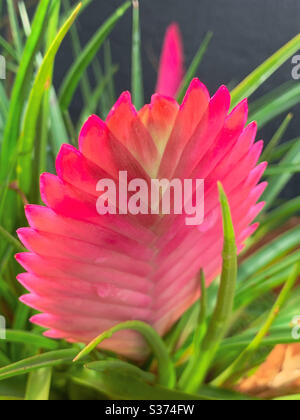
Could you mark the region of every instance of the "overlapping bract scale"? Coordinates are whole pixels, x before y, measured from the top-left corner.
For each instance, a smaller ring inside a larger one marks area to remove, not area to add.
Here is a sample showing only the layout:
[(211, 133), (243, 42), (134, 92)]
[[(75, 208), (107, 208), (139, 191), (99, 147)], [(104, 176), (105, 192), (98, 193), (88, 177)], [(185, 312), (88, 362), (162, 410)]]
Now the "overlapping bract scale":
[[(259, 183), (266, 166), (258, 163), (262, 148), (262, 142), (255, 142), (257, 128), (255, 123), (247, 124), (247, 101), (242, 102), (230, 112), (230, 93), (223, 85), (212, 98), (204, 85), (195, 79), (191, 85), (183, 102), (180, 106), (171, 98), (156, 94), (151, 103), (138, 112), (133, 107), (129, 92), (122, 95), (105, 122), (94, 116), (90, 117), (83, 127), (79, 137), (79, 150), (71, 146), (63, 146), (58, 156), (56, 165), (57, 175), (43, 174), (41, 178), (41, 195), (45, 206), (30, 205), (25, 209), (30, 227), (19, 230), (19, 238), (30, 252), (17, 255), (17, 259), (27, 272), (19, 276), (19, 280), (30, 293), (21, 298), (24, 303), (42, 313), (32, 317), (32, 322), (45, 327), (47, 336), (86, 343), (110, 327), (127, 320), (140, 320), (150, 323), (163, 336), (199, 296), (198, 271), (203, 268), (208, 285), (221, 272), (223, 239), (221, 214), (217, 186), (218, 180), (223, 184), (230, 203), (239, 252), (257, 226), (253, 222), (264, 205), (258, 201), (267, 185)], [(185, 215), (98, 215), (96, 207), (98, 193), (95, 187), (100, 179), (109, 178), (118, 182), (119, 171), (127, 171), (129, 180), (142, 177), (150, 186), (151, 178), (205, 179), (205, 221), (199, 226), (186, 226)], [(135, 359), (143, 359), (148, 349), (138, 334), (128, 331), (119, 333), (103, 344), (105, 348)]]

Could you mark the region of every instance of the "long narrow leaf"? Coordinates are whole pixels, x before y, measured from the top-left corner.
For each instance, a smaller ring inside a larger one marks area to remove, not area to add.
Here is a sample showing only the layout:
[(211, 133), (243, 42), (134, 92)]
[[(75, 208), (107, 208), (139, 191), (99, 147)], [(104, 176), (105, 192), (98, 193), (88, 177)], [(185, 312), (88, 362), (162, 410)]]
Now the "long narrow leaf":
[[(76, 27), (76, 23), (71, 27), (70, 32), (71, 37), (73, 52), (73, 54), (75, 58), (79, 56), (80, 55), (82, 50), (79, 36), (78, 31)], [(82, 76), (80, 83), (82, 95), (84, 100), (86, 106), (89, 102), (89, 99), (91, 94), (91, 90), (88, 77), (86, 73), (85, 72)], [(63, 4), (66, 11), (70, 10), (71, 9), (71, 5), (70, 0), (63, 0)], [(84, 5), (88, 2), (86, 2), (82, 4), (82, 9), (87, 6)]]
[(261, 128), (267, 124), (267, 123), (285, 112), (289, 111), (293, 106), (297, 105), (300, 101), (300, 87), (299, 83), (297, 83), (293, 82), (289, 82), (278, 88), (273, 91), (257, 101), (250, 105), (250, 111), (249, 120), (251, 121), (255, 120), (258, 124), (258, 127)]
[(40, 40), (43, 35), (43, 31), (46, 21), (47, 13), (50, 0), (44, 0), (39, 3), (33, 22), (31, 35), (28, 38), (25, 46), (20, 65), (11, 96), (9, 111), (5, 127), (0, 158), (0, 180), (4, 181), (8, 173), (18, 136), (20, 125), (22, 111), (27, 94), (29, 85), (28, 83), (34, 63), (37, 50)]
[(251, 358), (255, 352), (256, 352), (262, 341), (267, 335), (273, 323), (282, 307), (286, 301), (290, 292), (294, 285), (298, 277), (298, 266), (296, 265), (293, 269), (284, 287), (279, 296), (266, 321), (258, 333), (255, 338), (243, 352), (239, 356), (226, 370), (226, 371), (213, 381), (213, 386), (221, 386), (229, 382), (235, 381), (244, 371), (250, 363)]
[(293, 216), (298, 214), (300, 211), (300, 197), (291, 200), (285, 203), (273, 211), (268, 213), (267, 216), (260, 221), (260, 227), (256, 234), (254, 235), (253, 240), (254, 243), (261, 239), (269, 232), (281, 226)]
[[(283, 189), (288, 183), (292, 177), (293, 173), (285, 170), (282, 174), (282, 172), (278, 175), (271, 176), (267, 178), (268, 183), (269, 183), (267, 188), (263, 195), (263, 200), (267, 202), (264, 210), (265, 211), (271, 207), (275, 200)], [(300, 164), (300, 140), (296, 143), (295, 143), (284, 158), (281, 160), (280, 165), (283, 165), (285, 167), (297, 165), (298, 167)]]
[[(120, 364), (113, 362), (100, 362), (94, 365), (97, 375), (90, 375), (89, 371), (85, 371), (80, 374), (74, 375), (71, 378), (79, 384), (85, 385), (93, 388), (102, 393), (112, 396), (113, 399), (126, 400), (130, 399), (141, 400), (163, 400), (167, 401), (186, 400), (207, 400), (211, 401), (220, 400), (248, 400), (249, 397), (230, 391), (220, 389), (220, 390), (208, 387), (202, 387), (194, 394), (190, 394), (176, 390), (171, 390), (164, 387), (147, 383), (144, 378), (132, 371), (131, 373), (127, 370), (120, 369)], [(88, 364), (87, 367), (93, 366), (93, 364)]]
[(238, 281), (243, 282), (265, 267), (266, 267), (276, 259), (280, 257), (289, 251), (299, 246), (300, 242), (300, 228), (299, 226), (281, 235), (274, 240), (263, 247), (257, 251), (248, 258), (240, 265), (239, 270)]
[(279, 165), (275, 166), (275, 165), (270, 166), (266, 169), (265, 174), (267, 176), (279, 175), (284, 174), (295, 174), (300, 172), (300, 162), (299, 164), (293, 165)]
[(116, 66), (113, 64), (111, 47), (109, 39), (105, 41), (104, 46), (104, 61), (105, 75), (108, 79), (107, 93), (108, 95), (111, 106), (116, 102), (115, 86), (114, 81), (114, 74), (113, 70)]
[(17, 343), (26, 344), (33, 346), (38, 349), (51, 350), (56, 350), (58, 347), (58, 343), (53, 340), (47, 338), (36, 334), (24, 331), (20, 331), (7, 329), (6, 332), (6, 338), (7, 342), (13, 343)]
[(15, 9), (13, 0), (7, 0), (7, 5), (8, 13), (11, 29), (13, 39), (15, 47), (18, 53), (18, 55), (20, 55), (22, 50), (22, 43), (20, 30), (18, 26), (18, 23)]
[(76, 355), (77, 351), (73, 349), (69, 349), (67, 350), (61, 350), (50, 352), (40, 355), (25, 359), (0, 369), (0, 381), (9, 378), (22, 375), (36, 370), (41, 368), (52, 367), (65, 363), (71, 362)]
[(19, 240), (14, 237), (5, 229), (1, 226), (0, 227), (0, 237), (2, 237), (6, 242), (10, 244), (17, 250), (24, 253), (25, 249), (19, 241)]
[(133, 0), (133, 18), (132, 41), (132, 93), (133, 103), (137, 109), (141, 109), (144, 104), (143, 77), (142, 69), (141, 46), (140, 20), (139, 15), (139, 0)]
[(300, 141), (300, 137), (297, 137), (282, 144), (278, 146), (273, 150), (269, 160), (270, 163), (273, 162), (277, 161), (284, 157), (294, 145)]
[(81, 4), (79, 4), (62, 27), (51, 45), (45, 57), (34, 82), (27, 107), (21, 136), (19, 140), (19, 157), (18, 164), (19, 170), (18, 172), (19, 184), (22, 190), (27, 194), (30, 190), (32, 178), (32, 155), (37, 121), (40, 109), (40, 105), (44, 94), (51, 86), (51, 82), (52, 66), (56, 55), (61, 43), (77, 16), (81, 6)]
[(232, 108), (236, 105), (243, 99), (252, 95), (273, 73), (283, 64), (299, 50), (300, 46), (300, 34), (295, 37), (285, 45), (269, 58), (240, 83), (232, 92)]
[[(37, 172), (35, 178), (37, 180), (36, 185), (39, 181), (39, 175), (47, 170), (47, 160), (49, 125), (49, 116), (54, 105), (50, 103), (51, 93), (51, 89), (46, 91), (42, 100), (41, 121), (40, 125), (41, 127), (40, 141), (38, 144), (38, 157)], [(57, 32), (58, 26), (60, 7), (60, 0), (54, 2), (49, 20), (46, 36), (46, 44), (45, 46), (46, 52), (50, 47), (55, 38)], [(51, 68), (49, 72), (50, 77), (49, 78), (52, 82), (53, 75), (54, 61)], [(38, 184), (36, 189), (38, 192)]]
[(272, 155), (273, 150), (275, 149), (281, 140), (285, 133), (293, 117), (293, 114), (289, 113), (285, 118), (279, 127), (266, 147), (260, 159), (261, 162), (265, 162), (263, 161), (269, 162), (270, 159)]
[(177, 100), (180, 104), (181, 103), (185, 95), (189, 85), (194, 77), (195, 77), (197, 71), (206, 51), (207, 51), (209, 45), (213, 36), (213, 32), (208, 32), (205, 37), (198, 50), (186, 74), (181, 86), (179, 92), (177, 96)]
[(0, 38), (0, 45), (5, 51), (7, 53), (15, 60), (18, 61), (19, 59), (18, 55), (14, 49), (11, 45), (11, 44), (6, 41), (1, 35)]

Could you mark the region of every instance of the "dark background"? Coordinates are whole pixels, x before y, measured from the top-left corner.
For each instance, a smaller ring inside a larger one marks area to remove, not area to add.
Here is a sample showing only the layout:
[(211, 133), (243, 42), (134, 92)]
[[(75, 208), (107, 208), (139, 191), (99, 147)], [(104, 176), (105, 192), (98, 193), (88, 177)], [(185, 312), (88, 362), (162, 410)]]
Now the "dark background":
[[(144, 82), (147, 102), (154, 91), (157, 73), (157, 66), (164, 36), (167, 25), (174, 21), (178, 22), (183, 33), (186, 61), (188, 66), (208, 29), (215, 34), (198, 72), (198, 76), (208, 87), (212, 95), (220, 85), (237, 83), (285, 43), (300, 32), (300, 0), (141, 0), (141, 12), (143, 51)], [(131, 13), (127, 12), (115, 28), (110, 38), (114, 62), (120, 64), (120, 69), (115, 78), (117, 94), (130, 88), (131, 36)], [(123, 2), (119, 0), (95, 0), (78, 19), (78, 28), (82, 45), (86, 43), (99, 27), (99, 25)], [(251, 99), (252, 100), (291, 79), (292, 64), (290, 60), (273, 76), (265, 84)], [(72, 52), (68, 41), (63, 44), (57, 59), (55, 78), (58, 84), (72, 61)], [(285, 141), (300, 135), (300, 107), (296, 107), (294, 119), (286, 135)], [(261, 131), (260, 135), (267, 143), (283, 119), (284, 115), (269, 124)], [(78, 94), (72, 104), (72, 118), (76, 119), (81, 109), (81, 99)], [(299, 193), (299, 179), (295, 178), (289, 189)]]

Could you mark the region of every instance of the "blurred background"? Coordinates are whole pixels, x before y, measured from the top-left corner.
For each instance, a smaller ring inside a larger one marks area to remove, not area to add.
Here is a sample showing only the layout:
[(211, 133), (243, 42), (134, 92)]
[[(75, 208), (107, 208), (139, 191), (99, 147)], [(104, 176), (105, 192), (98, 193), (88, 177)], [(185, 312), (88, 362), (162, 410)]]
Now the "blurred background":
[[(158, 62), (166, 27), (174, 21), (179, 23), (183, 36), (187, 66), (189, 65), (207, 31), (211, 30), (214, 34), (213, 38), (198, 71), (199, 76), (213, 94), (222, 83), (232, 86), (241, 80), (282, 45), (300, 32), (300, 0), (149, 0), (140, 0), (142, 26), (144, 78), (146, 99), (149, 100), (155, 88)], [(110, 38), (114, 63), (119, 63), (120, 67), (115, 79), (118, 93), (130, 88), (131, 23), (131, 16), (128, 12), (115, 28)], [(80, 38), (83, 45), (87, 42), (106, 18), (121, 4), (123, 0), (98, 0), (90, 5), (78, 20)], [(291, 79), (292, 63), (288, 62), (257, 92), (258, 96)], [(72, 51), (66, 41), (58, 54), (55, 78), (60, 82), (72, 59)], [(300, 121), (296, 117), (289, 130), (290, 136), (298, 136), (300, 132)], [(81, 106), (80, 98), (73, 103), (73, 115), (79, 114)], [(265, 132), (271, 136), (275, 129), (268, 127)], [(72, 0), (73, 5), (78, 2)]]

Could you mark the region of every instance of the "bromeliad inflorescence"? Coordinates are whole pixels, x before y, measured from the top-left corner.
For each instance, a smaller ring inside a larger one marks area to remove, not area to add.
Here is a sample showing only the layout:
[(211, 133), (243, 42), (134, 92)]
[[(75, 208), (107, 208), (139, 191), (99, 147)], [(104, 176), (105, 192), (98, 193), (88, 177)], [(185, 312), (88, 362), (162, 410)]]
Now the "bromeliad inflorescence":
[[(247, 100), (243, 101), (230, 112), (230, 93), (224, 85), (211, 98), (206, 87), (197, 79), (193, 80), (182, 103), (178, 104), (173, 98), (181, 85), (183, 72), (182, 48), (178, 29), (172, 25), (165, 42), (157, 91), (150, 104), (136, 111), (128, 91), (122, 94), (105, 121), (92, 115), (84, 125), (79, 137), (79, 150), (69, 145), (63, 146), (56, 160), (57, 176), (46, 173), (41, 176), (41, 197), (46, 206), (30, 205), (25, 208), (30, 227), (18, 230), (19, 238), (30, 252), (17, 255), (17, 259), (27, 272), (19, 275), (18, 280), (31, 292), (21, 298), (22, 302), (43, 313), (32, 316), (31, 321), (48, 329), (45, 336), (87, 343), (104, 331), (123, 321), (140, 320), (149, 323), (163, 336), (179, 318), (199, 297), (198, 271), (203, 268), (208, 286), (220, 273), (222, 264), (222, 217), (218, 194), (218, 180), (223, 184), (230, 204), (239, 252), (246, 240), (256, 230), (257, 224), (251, 224), (263, 207), (263, 203), (257, 203), (267, 184), (259, 183), (266, 166), (265, 162), (257, 165), (263, 146), (262, 141), (255, 143), (257, 128), (256, 123), (247, 124), (248, 114)], [(106, 214), (100, 216), (97, 210), (98, 193), (96, 187), (100, 179), (118, 180), (119, 171), (126, 171), (129, 181), (138, 178), (150, 185), (152, 179), (204, 179), (204, 222), (199, 226), (186, 226), (184, 215)], [(141, 337), (133, 331), (122, 331), (103, 343), (103, 347), (131, 358), (143, 359), (147, 353), (147, 347)]]

